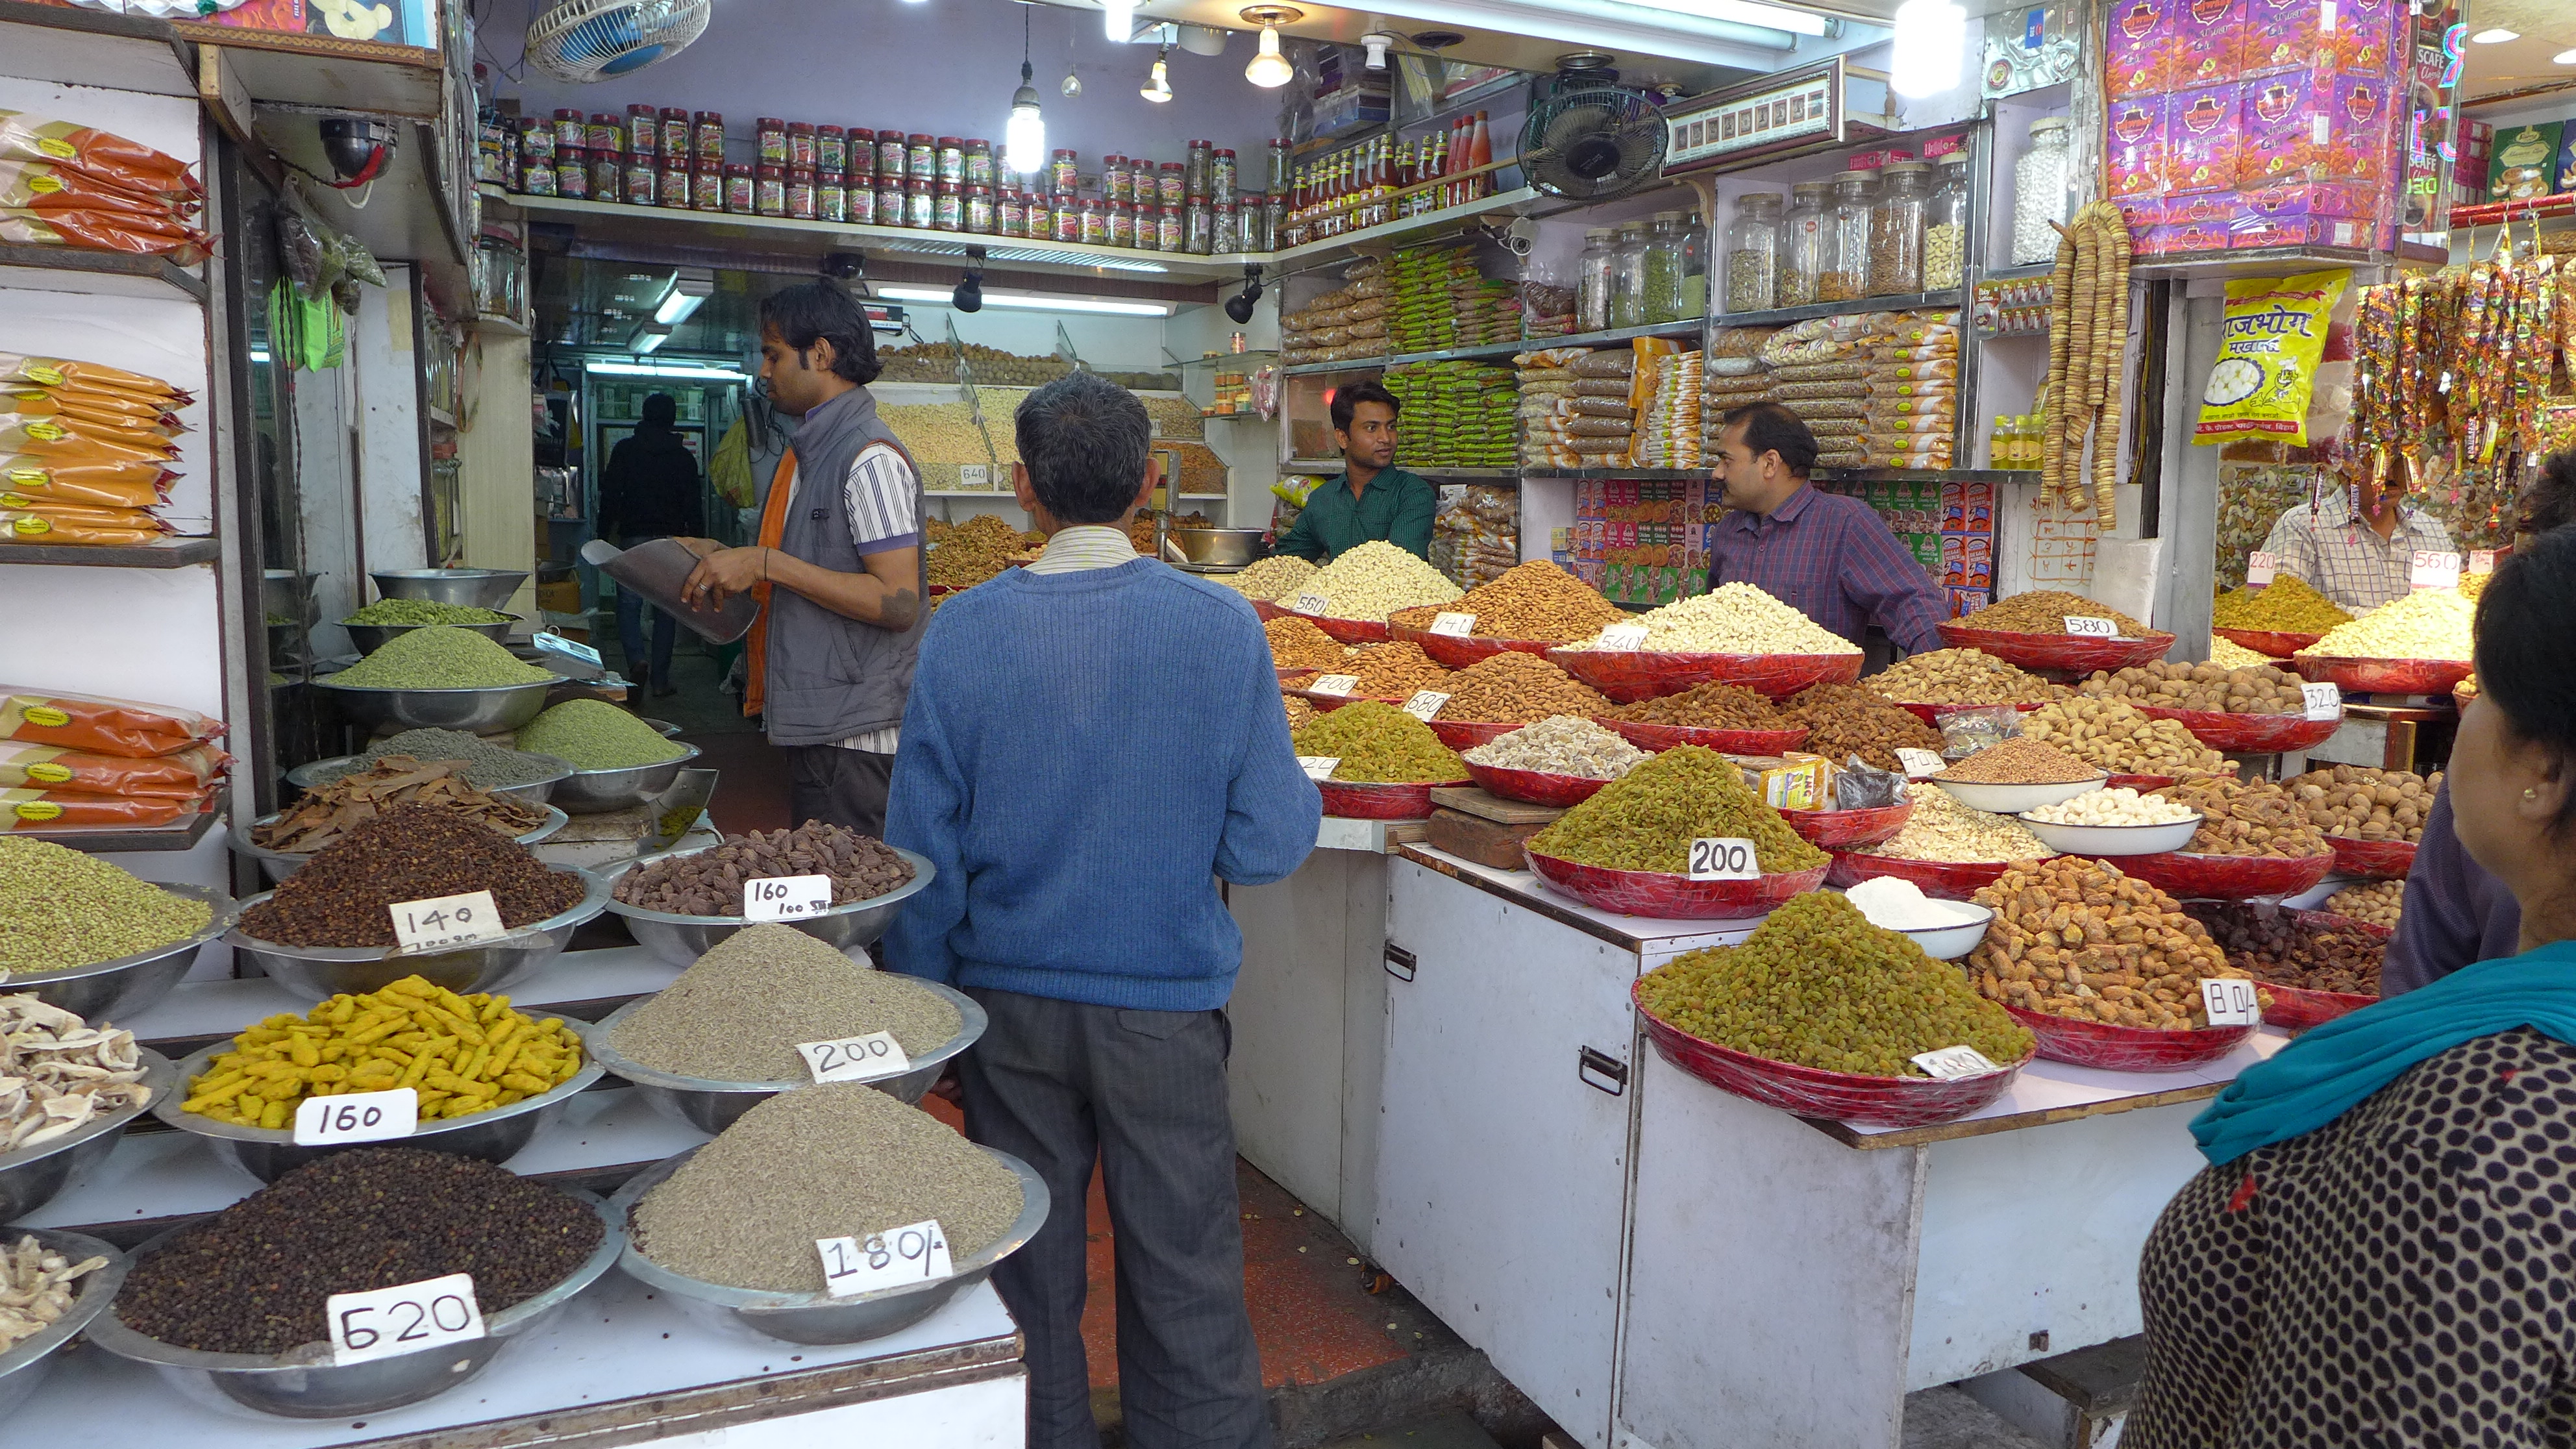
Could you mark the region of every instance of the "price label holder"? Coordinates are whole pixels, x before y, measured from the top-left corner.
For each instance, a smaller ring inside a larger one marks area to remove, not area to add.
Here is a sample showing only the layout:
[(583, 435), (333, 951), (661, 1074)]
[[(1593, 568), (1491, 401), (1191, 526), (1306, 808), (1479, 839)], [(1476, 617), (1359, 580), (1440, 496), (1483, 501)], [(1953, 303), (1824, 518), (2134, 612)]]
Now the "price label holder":
[(2085, 637), (2118, 638), (2118, 624), (2112, 619), (2086, 616), (2063, 616), (2065, 631), (2070, 636)]
[(2235, 978), (2206, 978), (2200, 983), (2210, 1026), (2258, 1025), (2261, 1020), (2259, 1001), (2256, 996), (2256, 984), (2251, 980)]
[(1454, 637), (1467, 637), (1471, 635), (1476, 615), (1468, 612), (1441, 612), (1436, 615), (1430, 627), (1429, 633)]
[(1612, 651), (1636, 651), (1643, 647), (1648, 628), (1641, 624), (1620, 624), (1606, 627), (1599, 637), (1599, 648)]
[(2301, 685), (2305, 716), (2310, 721), (2338, 720), (2342, 712), (2342, 701), (2340, 689), (2332, 683), (2308, 682)]
[(1760, 871), (1754, 843), (1744, 838), (1698, 838), (1690, 842), (1688, 854), (1688, 878), (1694, 880), (1746, 880), (1759, 878)]
[(1950, 762), (1928, 750), (1901, 749), (1896, 752), (1896, 763), (1905, 766), (1905, 778), (1918, 781), (1928, 775), (1937, 775), (1950, 767)]
[(991, 464), (967, 464), (960, 467), (960, 488), (964, 490), (989, 490), (992, 486)]
[(2248, 585), (2259, 587), (2269, 585), (2276, 578), (2278, 565), (2277, 555), (2259, 550), (2249, 554), (2247, 562), (2246, 581)]
[(1329, 609), (1329, 599), (1324, 595), (1309, 592), (1297, 594), (1292, 608), (1295, 612), (1313, 615), (1323, 615)]
[(1434, 717), (1451, 697), (1447, 692), (1424, 690), (1416, 693), (1401, 706), (1405, 712), (1427, 723)]
[(830, 1296), (845, 1297), (953, 1276), (954, 1270), (948, 1245), (936, 1219), (858, 1237), (816, 1239)]
[(293, 1142), (300, 1146), (337, 1145), (408, 1137), (417, 1127), (418, 1091), (412, 1087), (305, 1098), (298, 1106), (293, 1125)]
[(1299, 756), (1298, 762), (1306, 777), (1314, 781), (1328, 781), (1340, 763), (1340, 757), (1323, 757)]
[(832, 908), (832, 879), (827, 875), (812, 874), (796, 876), (757, 878), (744, 882), (742, 913), (744, 920), (754, 922), (796, 920), (820, 915)]
[(1308, 689), (1313, 693), (1348, 697), (1356, 686), (1358, 677), (1348, 674), (1329, 674), (1319, 676), (1309, 684)]
[(796, 1050), (805, 1058), (815, 1084), (872, 1080), (904, 1074), (912, 1069), (907, 1055), (891, 1034), (883, 1031), (855, 1037), (797, 1044)]
[(603, 658), (598, 650), (550, 632), (540, 631), (532, 636), (531, 642), (541, 652), (555, 654), (581, 663), (593, 668), (603, 667)]
[(365, 1292), (333, 1294), (326, 1297), (326, 1317), (334, 1365), (345, 1365), (408, 1354), (487, 1336), (470, 1273), (457, 1273), (438, 1278)]
[(495, 938), (508, 933), (489, 889), (390, 905), (388, 909), (396, 936), (397, 951), (423, 951)]
[(2463, 561), (2460, 553), (2445, 551), (2416, 551), (2411, 555), (2410, 582), (2413, 588), (2456, 588), (2461, 578)]
[(2001, 1067), (1972, 1047), (1961, 1045), (1913, 1055), (1909, 1059), (1935, 1080), (1953, 1080), (2000, 1071)]
[(2468, 553), (2465, 571), (2468, 575), (2485, 575), (2494, 573), (2497, 563), (2497, 551), (2489, 549), (2472, 550)]

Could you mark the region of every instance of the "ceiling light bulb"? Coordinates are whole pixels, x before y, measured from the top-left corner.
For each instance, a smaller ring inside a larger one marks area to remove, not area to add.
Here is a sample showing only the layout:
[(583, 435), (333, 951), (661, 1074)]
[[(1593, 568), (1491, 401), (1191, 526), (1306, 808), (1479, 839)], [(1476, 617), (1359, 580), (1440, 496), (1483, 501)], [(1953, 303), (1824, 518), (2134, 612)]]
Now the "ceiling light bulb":
[(2564, 66), (2576, 66), (2576, 47), (2556, 54), (2552, 59), (2553, 64)]
[(1265, 88), (1279, 88), (1293, 78), (1293, 68), (1281, 55), (1278, 33), (1274, 27), (1264, 26), (1261, 32), (1258, 51), (1245, 70), (1245, 78), (1254, 85)]
[(1149, 83), (1140, 90), (1141, 96), (1150, 102), (1167, 104), (1173, 97), (1168, 80), (1167, 61), (1159, 54), (1153, 65)]
[(1953, 0), (1904, 0), (1893, 16), (1891, 87), (1899, 96), (1918, 99), (1942, 94), (1958, 87), (1962, 77), (1963, 55), (1967, 42), (1965, 11)]
[(2519, 33), (2503, 28), (2491, 28), (2476, 33), (2471, 36), (2472, 43), (2485, 44), (2494, 44), (2510, 42), (2521, 38)]
[(1023, 84), (1015, 94), (1005, 133), (1005, 162), (1010, 171), (1025, 175), (1042, 170), (1046, 149), (1046, 133), (1037, 95), (1032, 87)]
[(1368, 70), (1382, 70), (1386, 68), (1388, 51), (1396, 37), (1386, 32), (1371, 32), (1361, 37), (1366, 52), (1365, 65)]
[(1118, 43), (1125, 43), (1133, 37), (1136, 0), (1102, 0), (1105, 32), (1108, 39)]

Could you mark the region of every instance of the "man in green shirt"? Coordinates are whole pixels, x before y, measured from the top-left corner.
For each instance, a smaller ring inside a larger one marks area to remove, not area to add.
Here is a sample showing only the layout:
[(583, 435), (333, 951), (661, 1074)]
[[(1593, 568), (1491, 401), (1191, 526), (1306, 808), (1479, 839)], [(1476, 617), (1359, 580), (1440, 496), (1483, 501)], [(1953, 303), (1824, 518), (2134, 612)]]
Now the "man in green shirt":
[(1434, 485), (1417, 475), (1391, 466), (1396, 447), (1399, 401), (1373, 380), (1336, 389), (1330, 404), (1331, 424), (1346, 461), (1346, 473), (1316, 486), (1291, 529), (1277, 540), (1273, 551), (1327, 563), (1362, 541), (1384, 539), (1428, 561), (1437, 498)]

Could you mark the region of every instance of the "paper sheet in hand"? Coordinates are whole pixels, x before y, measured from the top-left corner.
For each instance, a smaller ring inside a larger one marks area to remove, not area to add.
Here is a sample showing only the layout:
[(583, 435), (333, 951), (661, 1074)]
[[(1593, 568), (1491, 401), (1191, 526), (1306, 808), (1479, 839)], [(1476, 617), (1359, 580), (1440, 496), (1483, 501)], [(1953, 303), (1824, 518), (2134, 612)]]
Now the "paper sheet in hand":
[(607, 572), (623, 588), (631, 588), (650, 603), (668, 613), (707, 642), (720, 645), (735, 642), (748, 634), (758, 616), (758, 603), (748, 593), (732, 596), (720, 607), (692, 606), (679, 603), (679, 591), (698, 563), (697, 557), (675, 539), (656, 539), (623, 551), (599, 539), (583, 544), (582, 559)]

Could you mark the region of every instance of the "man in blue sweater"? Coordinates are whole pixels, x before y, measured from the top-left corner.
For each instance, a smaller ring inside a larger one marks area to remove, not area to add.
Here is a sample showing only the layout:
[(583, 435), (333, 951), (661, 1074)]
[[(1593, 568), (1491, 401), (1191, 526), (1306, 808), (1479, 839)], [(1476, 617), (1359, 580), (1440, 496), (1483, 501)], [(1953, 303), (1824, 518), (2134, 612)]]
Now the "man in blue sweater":
[(1223, 1011), (1240, 964), (1241, 939), (1217, 883), (1265, 884), (1290, 874), (1315, 844), (1321, 798), (1296, 765), (1264, 632), (1242, 596), (1134, 553), (1124, 527), (1149, 490), (1150, 419), (1132, 394), (1087, 373), (1039, 388), (1017, 410), (1015, 492), (1048, 543), (1040, 559), (945, 601), (922, 640), (892, 781), (886, 839), (928, 857), (938, 873), (898, 916), (885, 944), (890, 968), (960, 987), (986, 1007), (991, 1026), (958, 1067), (969, 1137), (1026, 1160), (1046, 1181), (1054, 1204), (1046, 1226), (992, 1278), (1028, 1338), (1031, 1449), (1099, 1449), (1080, 1327), (1086, 1291), (1085, 1204), (1095, 1158), (1101, 1163), (1115, 1240), (1119, 1378), (1127, 1442), (1139, 1449), (1263, 1449), (1273, 1438), (1246, 1308), (1226, 1067), (1231, 1032)]

